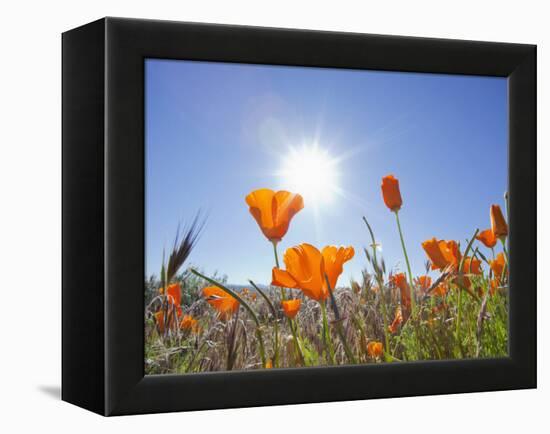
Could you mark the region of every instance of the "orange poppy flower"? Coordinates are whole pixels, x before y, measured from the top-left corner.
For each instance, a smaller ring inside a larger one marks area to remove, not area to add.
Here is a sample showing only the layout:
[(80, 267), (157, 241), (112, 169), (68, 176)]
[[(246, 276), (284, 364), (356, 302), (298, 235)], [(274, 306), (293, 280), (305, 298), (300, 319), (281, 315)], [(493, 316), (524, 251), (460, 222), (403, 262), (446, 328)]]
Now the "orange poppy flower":
[(260, 189), (252, 192), (246, 197), (246, 202), (249, 206), (249, 210), (251, 214), (255, 219), (263, 233), (268, 240), (277, 242), (281, 240), (288, 230), (290, 222), (294, 215), (300, 211), (304, 206), (302, 195), (291, 193), (287, 191), (279, 191), (275, 192), (269, 189)]
[(433, 265), (430, 267), (434, 270), (438, 269), (442, 271), (449, 267), (456, 269), (461, 258), (461, 255), (457, 243), (452, 240), (448, 241), (442, 240), (437, 240), (435, 237), (430, 240), (427, 240), (422, 243), (422, 247)]
[(425, 241), (421, 244), (425, 252), (432, 264), (431, 268), (434, 270), (438, 269), (441, 270), (445, 269), (449, 265), (442, 251), (440, 246), (440, 242), (435, 238)]
[(235, 313), (236, 313), (239, 307), (239, 302), (237, 300), (217, 286), (211, 286), (203, 288), (203, 295), (208, 303), (215, 309), (217, 310), (219, 314), (221, 319), (227, 319), (231, 317)]
[(461, 254), (459, 250), (458, 244), (453, 240), (448, 241), (440, 241), (439, 244), (442, 252), (447, 262), (448, 266), (456, 270), (461, 259)]
[(187, 330), (189, 330), (195, 332), (198, 330), (198, 321), (195, 319), (190, 315), (184, 315), (180, 323), (180, 329)]
[(383, 199), (386, 206), (392, 211), (397, 211), (401, 208), (402, 204), (402, 200), (399, 187), (399, 181), (392, 175), (388, 175), (383, 177), (381, 186)]
[(493, 204), (490, 209), (491, 227), (493, 233), (496, 238), (504, 239), (508, 234), (508, 226), (504, 217), (501, 210), (500, 206)]
[(408, 310), (411, 305), (411, 294), (409, 286), (407, 282), (406, 274), (402, 273), (393, 274), (390, 278), (391, 282), (400, 290), (401, 303), (403, 307)]
[(487, 248), (492, 248), (496, 245), (497, 239), (494, 234), (492, 229), (487, 229), (477, 234), (476, 239), (483, 243)]
[(265, 368), (267, 369), (271, 369), (273, 367), (272, 360), (270, 359), (268, 359), (265, 364)]
[(475, 258), (467, 257), (465, 257), (463, 262), (462, 271), (463, 273), (470, 274), (480, 275), (482, 273), (481, 266), (481, 261)]
[(343, 264), (352, 259), (354, 255), (354, 251), (353, 247), (347, 247), (325, 246), (322, 251), (322, 255), (324, 260), (325, 272), (329, 281), (331, 289), (335, 289), (337, 284), (337, 280), (343, 271)]
[[(164, 320), (165, 314), (164, 310), (159, 310), (161, 311), (158, 311), (154, 314), (157, 326), (160, 334), (163, 334), (165, 330), (165, 322)], [(167, 313), (168, 325), (169, 329), (172, 326), (173, 322), (173, 315), (170, 309)]]
[(154, 314), (156, 322), (158, 328), (160, 333), (164, 333), (164, 313), (161, 309), (161, 311), (158, 311)]
[(313, 246), (305, 242), (300, 245), (287, 249), (283, 259), (287, 270), (284, 270), (274, 267), (272, 273), (272, 285), (290, 288), (300, 289), (307, 296), (318, 301), (324, 301), (329, 295), (325, 274), (326, 274), (332, 290), (336, 288), (337, 280), (343, 269), (343, 263), (351, 259), (354, 255), (354, 251), (353, 247), (344, 247), (326, 246), (321, 252)]
[[(176, 306), (178, 316), (182, 315), (181, 300), (181, 287), (179, 283), (175, 283), (168, 285), (168, 288), (166, 292), (166, 296), (169, 304)], [(160, 287), (159, 292), (164, 295), (164, 288)]]
[(422, 291), (425, 292), (431, 287), (432, 283), (432, 281), (431, 277), (426, 275), (422, 275), (422, 276), (417, 277), (416, 282)]
[(285, 316), (291, 319), (295, 317), (299, 311), (301, 304), (301, 300), (299, 299), (292, 299), (290, 300), (285, 300), (281, 302), (281, 303)]
[(503, 253), (502, 252), (497, 255), (496, 259), (490, 261), (490, 266), (493, 272), (494, 276), (494, 278), (498, 280), (500, 282), (505, 265), (505, 258)]
[(399, 326), (402, 324), (403, 320), (402, 311), (400, 307), (398, 307), (395, 312), (395, 316), (393, 321), (392, 321), (391, 325), (388, 326), (388, 329), (392, 334), (396, 332)]
[(442, 297), (446, 294), (448, 290), (448, 286), (447, 282), (442, 282), (431, 292), (433, 295), (437, 295)]
[(383, 354), (383, 345), (381, 342), (373, 341), (372, 341), (367, 344), (367, 352), (370, 357), (375, 358), (381, 357)]

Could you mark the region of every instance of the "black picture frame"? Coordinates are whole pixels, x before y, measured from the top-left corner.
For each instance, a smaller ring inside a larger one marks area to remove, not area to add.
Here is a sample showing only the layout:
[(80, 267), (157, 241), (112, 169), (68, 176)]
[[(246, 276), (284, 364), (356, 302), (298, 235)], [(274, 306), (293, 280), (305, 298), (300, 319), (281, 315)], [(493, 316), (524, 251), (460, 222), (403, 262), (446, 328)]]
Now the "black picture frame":
[[(113, 415), (346, 400), (530, 388), (536, 387), (536, 46), (530, 45), (404, 37), (111, 18), (105, 18), (62, 34), (63, 178), (62, 399), (103, 415)], [(509, 93), (509, 171), (510, 277), (509, 358), (461, 360), (195, 374), (189, 375), (144, 376), (144, 58), (180, 59), (357, 69), (479, 75), (507, 77)]]

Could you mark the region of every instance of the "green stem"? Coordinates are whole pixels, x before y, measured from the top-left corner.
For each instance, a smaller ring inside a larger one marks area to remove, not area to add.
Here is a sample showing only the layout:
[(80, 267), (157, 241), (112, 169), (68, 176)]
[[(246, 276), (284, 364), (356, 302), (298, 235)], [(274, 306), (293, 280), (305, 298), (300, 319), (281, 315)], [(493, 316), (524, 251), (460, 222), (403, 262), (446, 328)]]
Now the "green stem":
[(278, 268), (280, 268), (278, 257), (277, 247), (278, 241), (273, 240), (272, 242), (274, 254), (276, 266)]
[[(227, 353), (226, 368), (229, 372), (232, 370), (235, 359), (234, 351), (235, 347), (236, 333), (238, 324), (238, 316), (239, 312), (237, 311), (236, 317), (233, 320), (233, 325), (232, 329), (230, 333), (230, 337), (228, 349)], [(261, 348), (260, 351), (262, 353)]]
[(434, 344), (435, 349), (437, 353), (438, 358), (441, 360), (443, 359), (442, 353), (440, 349), (439, 344), (436, 337), (433, 332), (433, 331), (429, 325), (427, 328)]
[(190, 270), (192, 273), (205, 280), (221, 289), (232, 297), (236, 299), (248, 312), (250, 314), (256, 325), (256, 333), (259, 341), (260, 351), (260, 355), (262, 360), (262, 364), (265, 368), (266, 363), (263, 340), (260, 328), (261, 326), (257, 316), (250, 306), (238, 295), (236, 293), (220, 283), (202, 274), (195, 269), (191, 268)]
[[(273, 249), (275, 260), (276, 268), (280, 268), (280, 266), (278, 256), (277, 247), (278, 241), (274, 240), (272, 240)], [(286, 300), (286, 291), (284, 287), (281, 287), (282, 300)]]
[(342, 319), (339, 313), (334, 295), (330, 284), (327, 276), (325, 273), (325, 278), (327, 286), (331, 299), (331, 304), (332, 304), (336, 320), (336, 328), (345, 350), (346, 355), (352, 364), (357, 364), (356, 360), (349, 346), (345, 337), (343, 326)]
[(278, 316), (277, 311), (274, 306), (272, 302), (262, 290), (251, 280), (248, 281), (253, 287), (264, 299), (267, 303), (272, 313), (275, 322), (274, 327), (274, 357), (273, 355), (274, 362), (274, 366), (278, 366), (279, 354), (279, 349), (278, 345), (279, 341), (278, 334)]
[(466, 258), (479, 231), (479, 229), (476, 229), (473, 235), (469, 241), (466, 249), (460, 260), (457, 272), (462, 275), (462, 270), (464, 262)]
[[(383, 317), (384, 328), (385, 350), (385, 356), (390, 350), (390, 343), (388, 325), (388, 315), (386, 302), (386, 298), (384, 292), (384, 287), (383, 276), (381, 271), (378, 267), (376, 252), (376, 243), (374, 233), (371, 227), (366, 218), (363, 215), (363, 220), (367, 227), (371, 237), (372, 243), (373, 257), (374, 269), (379, 288), (379, 292), (381, 300)], [(386, 361), (388, 359), (386, 355)]]
[[(303, 355), (302, 350), (295, 336), (295, 334), (293, 330), (292, 323), (290, 318), (287, 318), (289, 326), (290, 327), (294, 337), (297, 348), (298, 348), (299, 354), (302, 360), (305, 364), (305, 360)], [(275, 261), (276, 268), (280, 268), (280, 266), (277, 249), (278, 241), (274, 240), (272, 240), (273, 249)], [(283, 287), (281, 287), (281, 298), (283, 301), (287, 300), (286, 289)]]
[(507, 190), (504, 194), (505, 207), (506, 211), (506, 221), (509, 222), (509, 195)]
[(289, 318), (288, 318), (291, 331), (294, 341), (296, 349), (302, 365), (306, 367), (305, 359), (300, 343), (297, 336), (297, 325), (295, 321)]
[(501, 243), (503, 247), (503, 250), (506, 262), (506, 266), (508, 266), (509, 261), (508, 252), (506, 246), (505, 238), (503, 237), (501, 238), (500, 239)]
[(509, 267), (508, 256), (504, 239), (501, 238), (501, 242), (503, 246), (503, 250), (505, 259), (505, 266), (504, 266), (500, 277), (499, 275), (498, 278), (500, 281), (501, 286), (504, 286), (504, 282), (506, 275), (508, 267)]
[(416, 311), (416, 304), (414, 287), (412, 274), (409, 260), (406, 248), (402, 231), (399, 218), (398, 210), (396, 210), (395, 213), (401, 243), (406, 263), (409, 278), (411, 305), (412, 313), (411, 315), (414, 320)]
[(373, 251), (373, 257), (375, 265), (377, 263), (376, 248), (377, 245), (375, 239), (374, 233), (368, 221), (365, 216), (362, 216), (363, 220), (365, 223), (367, 227), (371, 237), (372, 243), (371, 247)]
[(459, 285), (458, 292), (458, 302), (457, 300), (458, 308), (457, 314), (456, 329), (456, 338), (460, 349), (460, 325), (461, 321), (462, 305), (462, 289)]
[(390, 351), (390, 347), (388, 317), (385, 295), (383, 290), (384, 284), (379, 279), (378, 283), (379, 287), (379, 291), (382, 302), (382, 312), (383, 316), (384, 332), (385, 346), (386, 350), (385, 353)]
[(328, 323), (326, 309), (325, 302), (324, 300), (320, 302), (322, 312), (323, 322), (323, 332), (326, 348), (329, 354), (331, 363), (336, 364), (333, 346), (330, 334), (330, 331), (328, 327)]
[(263, 339), (262, 332), (260, 327), (256, 327), (256, 334), (258, 339), (260, 355), (262, 362), (262, 367), (265, 368), (266, 366), (266, 362), (267, 360), (265, 354), (265, 349)]
[[(479, 231), (479, 229), (476, 229), (468, 244), (466, 249), (459, 263), (457, 272), (459, 276), (458, 289), (458, 302), (456, 325), (456, 338), (459, 348), (459, 350), (462, 354), (462, 346), (460, 340), (460, 332), (462, 309), (462, 296), (463, 288), (467, 289), (463, 282), (463, 265), (466, 258)], [(470, 264), (471, 267), (471, 261)]]

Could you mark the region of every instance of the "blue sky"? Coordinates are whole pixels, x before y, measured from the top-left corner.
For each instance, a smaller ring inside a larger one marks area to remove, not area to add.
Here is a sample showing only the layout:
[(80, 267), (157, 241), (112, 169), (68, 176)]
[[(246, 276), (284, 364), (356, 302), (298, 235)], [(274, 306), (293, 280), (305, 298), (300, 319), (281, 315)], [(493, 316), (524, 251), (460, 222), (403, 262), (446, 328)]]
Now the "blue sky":
[(475, 230), (489, 228), (489, 205), (495, 203), (502, 204), (507, 184), (507, 83), (505, 78), (199, 62), (148, 59), (146, 68), (146, 275), (158, 274), (164, 248), (170, 249), (179, 223), (189, 222), (199, 209), (208, 213), (207, 225), (189, 261), (209, 273), (218, 272), (227, 275), (230, 283), (243, 285), (249, 277), (260, 283), (269, 283), (274, 261), (270, 245), (249, 213), (244, 197), (251, 191), (260, 188), (282, 189), (288, 185), (285, 178), (277, 175), (291, 147), (296, 148), (315, 144), (339, 162), (336, 166), (338, 188), (344, 195), (333, 194), (328, 203), (305, 200), (305, 208), (293, 218), (289, 231), (280, 245), (280, 255), (289, 247), (305, 241), (320, 247), (330, 244), (355, 246), (356, 257), (345, 265), (339, 284), (347, 284), (351, 276), (358, 278), (366, 262), (361, 249), (369, 244), (368, 233), (360, 217), (367, 216), (382, 247), (382, 253), (389, 268), (404, 270), (405, 265), (393, 214), (385, 206), (381, 198), (380, 183), (384, 175), (393, 174), (399, 179), (403, 201), (400, 217), (414, 273), (422, 273), (426, 259), (419, 243), (432, 237), (465, 241)]

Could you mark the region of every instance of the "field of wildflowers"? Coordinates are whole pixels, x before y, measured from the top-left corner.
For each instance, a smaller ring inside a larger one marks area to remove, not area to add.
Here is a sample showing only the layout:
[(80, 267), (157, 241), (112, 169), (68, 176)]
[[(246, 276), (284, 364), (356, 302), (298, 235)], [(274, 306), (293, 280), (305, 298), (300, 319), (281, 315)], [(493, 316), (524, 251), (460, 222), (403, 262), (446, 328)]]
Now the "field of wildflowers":
[[(299, 193), (258, 189), (247, 195), (245, 201), (263, 236), (267, 239), (266, 248), (273, 251), (272, 281), (270, 287), (260, 286), (251, 280), (248, 287), (229, 286), (223, 276), (206, 276), (200, 269), (184, 266), (198, 240), (202, 227), (198, 216), (184, 232), (183, 238), (176, 237), (172, 251), (163, 263), (159, 278), (152, 278), (145, 282), (145, 369), (147, 374), (178, 374), (198, 372), (369, 363), (390, 363), (410, 361), (506, 356), (508, 352), (508, 255), (506, 247), (508, 225), (499, 205), (490, 205), (490, 228), (481, 231), (471, 228), (466, 245), (454, 240), (428, 239), (414, 249), (423, 249), (427, 258), (425, 274), (412, 275), (406, 241), (400, 220), (403, 203), (397, 178), (389, 174), (382, 179), (381, 188), (383, 202), (389, 211), (388, 224), (393, 224), (400, 238), (406, 270), (389, 272), (379, 249), (375, 232), (365, 216), (364, 248), (360, 251), (352, 246), (315, 246), (305, 243), (279, 250), (294, 217), (307, 205)], [(359, 281), (338, 282), (347, 261), (364, 262), (362, 277)]]

